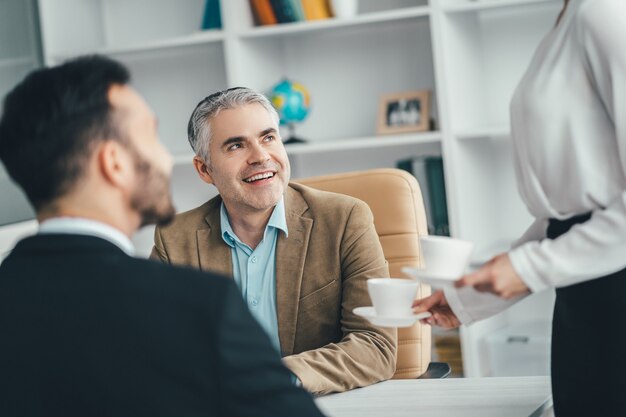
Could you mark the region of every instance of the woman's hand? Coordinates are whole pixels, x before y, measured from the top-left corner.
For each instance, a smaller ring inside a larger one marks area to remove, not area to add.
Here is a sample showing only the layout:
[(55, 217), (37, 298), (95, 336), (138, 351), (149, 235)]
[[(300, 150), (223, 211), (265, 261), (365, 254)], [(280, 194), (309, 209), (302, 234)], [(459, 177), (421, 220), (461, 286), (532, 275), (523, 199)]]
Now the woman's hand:
[(518, 275), (513, 266), (507, 253), (503, 253), (494, 257), (475, 272), (462, 276), (459, 280), (455, 282), (455, 287), (473, 286), (477, 291), (484, 292), (490, 292), (505, 299), (509, 299), (529, 292), (528, 288)]

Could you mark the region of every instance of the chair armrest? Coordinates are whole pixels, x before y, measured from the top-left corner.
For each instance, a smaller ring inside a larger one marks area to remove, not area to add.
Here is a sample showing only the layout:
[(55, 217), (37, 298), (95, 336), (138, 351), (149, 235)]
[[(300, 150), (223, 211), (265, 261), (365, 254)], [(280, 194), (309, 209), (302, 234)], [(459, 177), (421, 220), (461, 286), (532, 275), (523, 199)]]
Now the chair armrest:
[(436, 379), (447, 378), (451, 372), (451, 368), (449, 364), (444, 362), (431, 362), (425, 372), (416, 379)]

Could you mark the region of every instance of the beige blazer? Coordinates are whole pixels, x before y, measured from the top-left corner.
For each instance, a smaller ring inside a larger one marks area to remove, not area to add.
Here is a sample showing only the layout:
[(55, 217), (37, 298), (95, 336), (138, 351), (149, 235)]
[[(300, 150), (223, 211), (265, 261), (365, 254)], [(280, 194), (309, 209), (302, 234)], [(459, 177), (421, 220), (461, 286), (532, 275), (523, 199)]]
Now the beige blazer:
[[(291, 183), (284, 194), (288, 239), (283, 232), (279, 234), (276, 251), (276, 292), (279, 338), (284, 362), (300, 379), (307, 390), (316, 393), (340, 392), (391, 378), (395, 370), (396, 356), (396, 330), (378, 328), (351, 312), (355, 307), (371, 305), (366, 286), (366, 279), (376, 277), (388, 277), (388, 268), (374, 226), (371, 211), (364, 202), (344, 195), (325, 192)], [(223, 241), (220, 223), (221, 198), (217, 196), (196, 209), (177, 215), (173, 223), (155, 230), (155, 244), (151, 257), (167, 263), (188, 265), (207, 271), (217, 271), (232, 277), (231, 248)]]

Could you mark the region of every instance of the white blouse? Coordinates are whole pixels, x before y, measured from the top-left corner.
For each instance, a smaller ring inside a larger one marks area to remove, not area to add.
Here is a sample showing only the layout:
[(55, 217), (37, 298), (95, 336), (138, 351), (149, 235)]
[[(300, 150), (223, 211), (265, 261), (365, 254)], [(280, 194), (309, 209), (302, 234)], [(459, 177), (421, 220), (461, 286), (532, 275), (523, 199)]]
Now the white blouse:
[[(512, 265), (532, 292), (567, 286), (600, 277), (626, 268), (626, 0), (571, 0), (560, 22), (541, 42), (510, 103), (515, 165), (519, 191), (529, 210), (536, 220), (509, 253)], [(446, 290), (446, 296), (454, 311), (465, 324), (491, 315), (512, 303), (465, 289), (461, 291)], [(592, 218), (585, 223), (573, 226), (569, 232), (554, 240), (544, 239), (548, 218), (564, 219), (587, 212), (593, 212)]]

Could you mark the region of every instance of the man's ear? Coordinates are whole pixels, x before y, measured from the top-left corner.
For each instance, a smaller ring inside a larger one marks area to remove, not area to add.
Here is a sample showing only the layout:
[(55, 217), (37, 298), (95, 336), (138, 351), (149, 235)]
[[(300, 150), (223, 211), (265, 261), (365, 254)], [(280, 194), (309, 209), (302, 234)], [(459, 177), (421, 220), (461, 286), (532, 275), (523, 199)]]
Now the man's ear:
[(203, 159), (198, 156), (194, 156), (193, 160), (193, 164), (200, 178), (205, 182), (209, 184), (213, 184), (212, 176), (211, 175), (208, 166)]
[(134, 174), (134, 162), (126, 148), (121, 144), (114, 140), (107, 140), (100, 145), (97, 151), (97, 159), (100, 171), (104, 179), (116, 187), (121, 188), (126, 188), (132, 183)]

